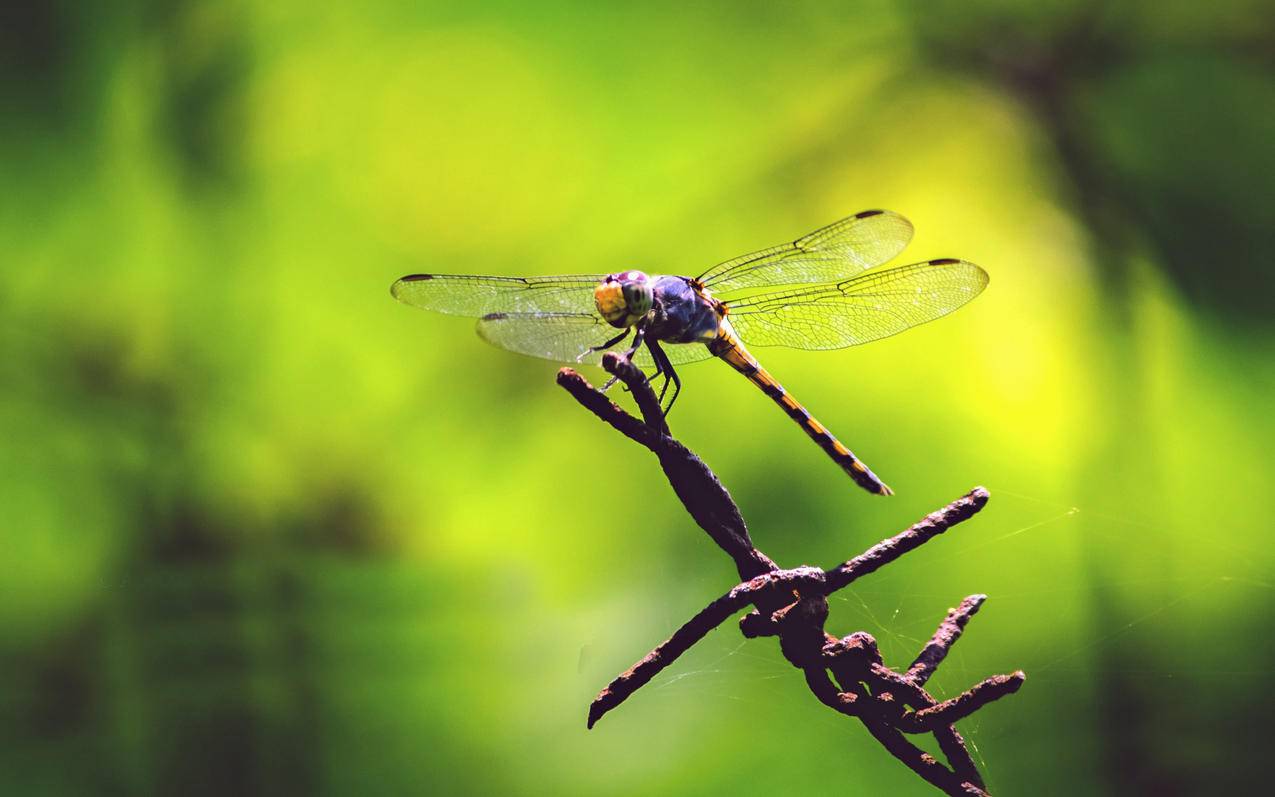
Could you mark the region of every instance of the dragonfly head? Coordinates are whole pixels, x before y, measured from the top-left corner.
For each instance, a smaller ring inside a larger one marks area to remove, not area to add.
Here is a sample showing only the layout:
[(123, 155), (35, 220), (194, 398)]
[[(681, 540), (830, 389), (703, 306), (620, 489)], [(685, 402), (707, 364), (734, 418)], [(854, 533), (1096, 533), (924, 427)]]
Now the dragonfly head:
[(595, 301), (598, 312), (608, 323), (617, 328), (626, 328), (635, 324), (650, 312), (654, 303), (652, 283), (648, 275), (638, 269), (609, 275), (599, 283), (595, 290)]

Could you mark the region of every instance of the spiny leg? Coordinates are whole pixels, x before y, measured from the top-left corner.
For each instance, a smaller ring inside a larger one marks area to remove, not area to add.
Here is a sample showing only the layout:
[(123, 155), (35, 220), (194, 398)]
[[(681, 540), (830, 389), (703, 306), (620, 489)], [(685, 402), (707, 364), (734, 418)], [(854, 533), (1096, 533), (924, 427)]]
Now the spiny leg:
[(620, 334), (598, 346), (589, 346), (586, 350), (576, 357), (576, 362), (583, 362), (584, 358), (595, 352), (608, 350), (628, 337), (632, 330), (626, 327)]
[[(653, 357), (655, 369), (652, 373), (646, 376), (648, 382), (652, 382), (660, 376), (665, 374), (665, 371), (658, 359)], [(667, 382), (667, 376), (665, 378)]]
[[(663, 374), (664, 371), (658, 361), (655, 364), (655, 370), (649, 374), (643, 373), (643, 375), (648, 382), (652, 382)], [(604, 390), (616, 381), (619, 377), (612, 377), (603, 388)], [(629, 386), (624, 388), (625, 392), (630, 392)]]
[[(647, 345), (656, 366), (656, 373), (659, 374), (665, 371), (664, 364), (667, 359), (662, 349), (656, 341), (648, 341)], [(669, 374), (665, 373), (665, 379), (660, 391), (658, 398), (659, 405), (663, 406), (664, 399), (671, 381)], [(668, 371), (672, 370), (670, 365)]]
[[(622, 355), (627, 359), (631, 361), (636, 351), (640, 348), (645, 337), (645, 330), (643, 325), (640, 323), (634, 327), (635, 331), (634, 340), (630, 348)], [(613, 376), (602, 386), (601, 391), (605, 392), (618, 381), (618, 377)], [(611, 346), (629, 334), (627, 329), (620, 337), (612, 341)]]
[(633, 357), (640, 348), (645, 339), (645, 326), (640, 323), (634, 327), (636, 331), (631, 347), (625, 352), (625, 358), (631, 361)]
[[(660, 391), (658, 399), (661, 406), (669, 384), (669, 380), (670, 367), (666, 367), (652, 351), (652, 358), (655, 362), (655, 371), (647, 377), (649, 382), (653, 382), (657, 377), (664, 376), (664, 382)], [(648, 349), (650, 348), (648, 343)]]
[(665, 417), (669, 414), (680, 393), (681, 385), (680, 379), (672, 365), (671, 361), (657, 341), (651, 340), (646, 342), (657, 368), (657, 373), (662, 373), (665, 377), (665, 382), (658, 397), (662, 408), (664, 404), (664, 398), (671, 383), (674, 387), (673, 395), (668, 404), (663, 410)]
[(680, 393), (682, 387), (680, 378), (670, 364), (667, 373), (668, 378), (664, 387), (667, 389), (668, 381), (672, 382), (674, 387), (673, 394), (664, 410), (665, 418), (670, 413)]

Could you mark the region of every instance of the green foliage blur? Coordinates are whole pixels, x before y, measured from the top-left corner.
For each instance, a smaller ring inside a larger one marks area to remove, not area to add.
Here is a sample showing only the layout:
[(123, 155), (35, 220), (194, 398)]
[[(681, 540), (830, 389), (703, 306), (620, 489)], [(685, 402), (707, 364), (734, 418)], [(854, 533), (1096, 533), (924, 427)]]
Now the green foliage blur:
[(819, 706), (772, 644), (724, 627), (591, 732), (584, 711), (597, 690), (735, 580), (729, 562), (682, 513), (652, 458), (584, 413), (553, 382), (555, 366), (485, 347), (466, 320), (428, 315), (391, 301), (389, 283), (410, 271), (522, 275), (643, 269), (688, 274), (869, 207), (896, 209), (918, 227), (904, 261), (963, 256), (992, 274), (987, 293), (949, 318), (866, 347), (836, 352), (755, 351), (775, 376), (899, 492), (887, 501), (860, 492), (758, 392), (719, 362), (687, 367), (673, 426), (733, 490), (760, 547), (783, 564), (835, 564), (981, 483), (993, 494), (985, 513), (835, 600), (830, 630), (874, 633), (891, 665), (906, 666), (948, 607), (974, 591), (991, 597), (933, 684), (946, 697), (991, 674), (1026, 669), (1025, 689), (962, 724), (995, 794), (1216, 794), (1260, 791), (1258, 744), (1271, 742), (1275, 554), (1267, 547), (1275, 386), (1272, 15), (1259, 4), (936, 2), (645, 4), (183, 2), (13, 3), (0, 13), (0, 477), (0, 794), (651, 794), (931, 794), (859, 727)]

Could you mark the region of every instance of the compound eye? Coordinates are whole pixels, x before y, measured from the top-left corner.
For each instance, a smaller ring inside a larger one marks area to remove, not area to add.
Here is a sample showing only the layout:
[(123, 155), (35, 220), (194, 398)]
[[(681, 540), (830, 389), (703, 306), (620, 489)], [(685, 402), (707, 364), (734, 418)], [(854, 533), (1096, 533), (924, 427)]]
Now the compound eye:
[(627, 283), (623, 290), (628, 311), (631, 315), (639, 317), (650, 311), (653, 303), (652, 291), (649, 285), (643, 282)]

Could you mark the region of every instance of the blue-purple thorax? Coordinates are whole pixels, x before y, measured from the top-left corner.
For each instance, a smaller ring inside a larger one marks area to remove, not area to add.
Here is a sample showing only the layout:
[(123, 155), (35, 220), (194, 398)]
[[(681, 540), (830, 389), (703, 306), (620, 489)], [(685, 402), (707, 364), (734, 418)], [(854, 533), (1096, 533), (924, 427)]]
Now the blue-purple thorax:
[(647, 323), (647, 335), (661, 341), (676, 343), (709, 342), (717, 336), (723, 315), (718, 304), (700, 287), (687, 278), (676, 276), (661, 276), (654, 279), (654, 304)]

